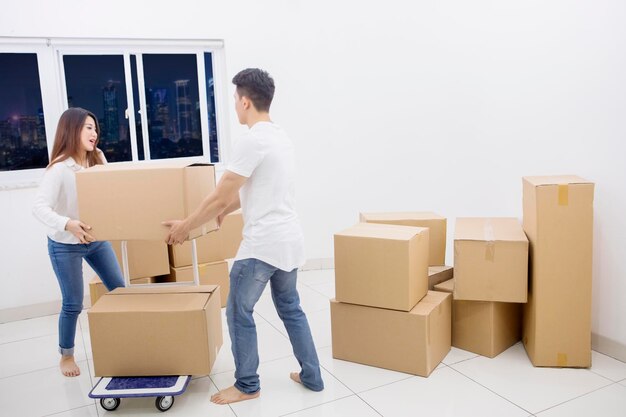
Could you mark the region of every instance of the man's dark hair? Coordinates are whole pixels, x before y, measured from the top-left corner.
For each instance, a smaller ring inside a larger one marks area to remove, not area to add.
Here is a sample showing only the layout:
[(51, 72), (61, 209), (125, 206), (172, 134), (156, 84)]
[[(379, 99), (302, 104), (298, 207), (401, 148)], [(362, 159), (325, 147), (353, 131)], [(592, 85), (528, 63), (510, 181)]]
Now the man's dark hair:
[(275, 89), (274, 81), (266, 71), (256, 68), (248, 68), (241, 71), (233, 77), (232, 81), (236, 86), (239, 97), (247, 96), (252, 102), (257, 111), (268, 112), (272, 101)]

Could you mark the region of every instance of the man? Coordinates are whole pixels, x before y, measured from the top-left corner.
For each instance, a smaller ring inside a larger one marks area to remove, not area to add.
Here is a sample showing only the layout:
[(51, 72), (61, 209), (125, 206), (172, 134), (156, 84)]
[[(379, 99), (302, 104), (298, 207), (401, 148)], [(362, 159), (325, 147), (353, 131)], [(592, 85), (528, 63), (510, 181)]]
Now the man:
[(211, 401), (218, 404), (226, 404), (255, 398), (260, 395), (260, 383), (257, 371), (259, 362), (256, 329), (252, 311), (268, 281), (276, 309), (286, 328), (296, 357), (302, 371), (291, 373), (290, 377), (313, 391), (320, 391), (324, 388), (317, 355), (306, 316), (300, 306), (299, 296), (296, 288), (297, 268), (304, 263), (303, 238), (295, 207), (295, 159), (293, 145), (283, 130), (271, 121), (269, 111), (275, 89), (273, 80), (268, 73), (259, 69), (245, 69), (237, 74), (232, 81), (236, 88), (234, 99), (239, 122), (248, 126), (250, 130), (235, 144), (232, 159), (213, 193), (205, 199), (197, 210), (184, 220), (163, 222), (171, 228), (166, 243), (179, 244), (186, 240), (191, 230), (214, 218), (220, 223), (225, 215), (241, 207), (244, 220), (243, 239), (230, 274), (230, 292), (227, 303), (226, 312), (235, 365), (236, 384), (211, 396)]

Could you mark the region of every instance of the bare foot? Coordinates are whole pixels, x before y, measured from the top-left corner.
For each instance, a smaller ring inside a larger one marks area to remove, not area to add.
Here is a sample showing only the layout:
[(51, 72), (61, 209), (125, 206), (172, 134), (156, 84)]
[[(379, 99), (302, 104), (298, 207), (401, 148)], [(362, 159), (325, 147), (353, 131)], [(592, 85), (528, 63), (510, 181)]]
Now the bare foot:
[(217, 404), (228, 404), (242, 401), (249, 400), (256, 398), (260, 396), (260, 390), (252, 394), (247, 394), (239, 391), (236, 387), (232, 386), (211, 396), (210, 401)]
[(63, 375), (67, 377), (74, 377), (80, 375), (80, 370), (75, 361), (73, 356), (62, 355), (60, 363), (60, 368)]
[(294, 381), (298, 383), (302, 383), (301, 382), (300, 376), (298, 372), (291, 372), (290, 374), (290, 378)]

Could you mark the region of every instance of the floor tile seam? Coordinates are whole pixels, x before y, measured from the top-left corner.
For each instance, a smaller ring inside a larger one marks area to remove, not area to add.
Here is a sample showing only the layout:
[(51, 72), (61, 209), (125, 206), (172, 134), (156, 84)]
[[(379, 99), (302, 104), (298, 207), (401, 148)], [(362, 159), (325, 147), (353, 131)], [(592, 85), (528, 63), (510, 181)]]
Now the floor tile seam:
[(297, 413), (315, 408), (323, 405), (328, 404), (348, 398), (353, 396), (357, 396), (354, 393), (349, 395), (344, 396), (331, 400), (327, 401), (297, 410), (284, 414), (281, 414), (277, 417), (286, 417), (294, 414)]
[(47, 337), (55, 335), (58, 335), (58, 332), (54, 332), (56, 333), (52, 333), (36, 336), (23, 338), (21, 339), (8, 341), (6, 342), (0, 342), (0, 346), (8, 345), (13, 343), (17, 343), (30, 340)]
[(472, 360), (480, 357), (480, 355), (470, 358), (468, 358), (456, 361), (457, 362), (449, 363), (445, 363), (442, 361), (446, 366), (450, 366), (458, 364), (464, 362)]
[[(290, 353), (290, 354), (276, 358), (270, 359), (271, 360), (261, 361), (260, 360), (259, 365), (262, 365), (280, 360), (287, 359), (285, 358), (293, 357), (293, 353)], [(208, 375), (209, 377), (223, 374), (229, 372), (234, 372), (235, 368), (216, 373), (210, 374)]]
[[(210, 382), (217, 392), (220, 392), (220, 390), (215, 381), (212, 379), (210, 374), (207, 376)], [(230, 408), (231, 412), (237, 417), (239, 416), (233, 408), (231, 404), (224, 404), (226, 405)], [(206, 400), (210, 402), (210, 397), (209, 396)]]
[(614, 380), (611, 378), (598, 372), (593, 370), (594, 369), (589, 368), (587, 370), (595, 374), (608, 380), (612, 382), (618, 383), (623, 381), (626, 380), (626, 378), (618, 380)]
[(451, 366), (449, 368), (466, 378), (487, 390), (492, 393), (508, 402), (516, 407), (529, 414), (533, 414), (534, 413), (517, 404), (511, 400), (496, 392), (472, 378), (467, 375), (463, 373), (459, 370)]
[(320, 368), (324, 370), (336, 380), (350, 392), (353, 393), (350, 395), (356, 395), (357, 393), (352, 389), (337, 376), (326, 367), (322, 364), (320, 362)]
[(616, 382), (612, 382), (606, 385), (595, 389), (567, 400), (536, 412), (534, 414), (538, 415), (546, 411), (570, 402), (580, 398), (584, 397), (593, 393), (617, 384), (619, 384)]
[(407, 376), (397, 380), (390, 382), (374, 387), (365, 389), (366, 390), (358, 391), (356, 393), (360, 398), (361, 394), (367, 393), (373, 390), (388, 386), (394, 384), (404, 381), (408, 380), (409, 379), (418, 377), (419, 376), (408, 374), (407, 375)]
[(92, 404), (76, 407), (71, 408), (66, 410), (61, 411), (50, 414), (46, 414), (41, 417), (48, 417), (57, 415), (68, 412), (69, 411), (77, 410), (95, 405), (95, 400), (93, 404)]
[[(4, 380), (5, 379), (12, 378), (37, 372), (43, 371), (55, 368), (58, 368), (58, 364), (53, 366), (45, 367), (32, 370), (15, 374), (4, 376), (0, 376), (0, 381)], [(87, 362), (87, 361), (86, 357), (84, 360), (77, 361), (77, 364), (83, 362)]]

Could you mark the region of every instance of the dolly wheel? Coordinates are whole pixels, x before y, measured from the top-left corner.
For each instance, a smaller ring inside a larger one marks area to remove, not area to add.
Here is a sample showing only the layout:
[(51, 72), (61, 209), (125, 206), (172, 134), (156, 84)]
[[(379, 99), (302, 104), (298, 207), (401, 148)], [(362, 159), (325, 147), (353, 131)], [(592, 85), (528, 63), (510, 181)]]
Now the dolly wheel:
[(155, 401), (156, 408), (160, 411), (164, 412), (170, 409), (172, 406), (174, 402), (174, 397), (172, 396), (161, 396), (156, 398), (156, 403)]
[(103, 408), (108, 411), (113, 411), (119, 407), (121, 400), (118, 398), (100, 398), (100, 403), (102, 407)]

